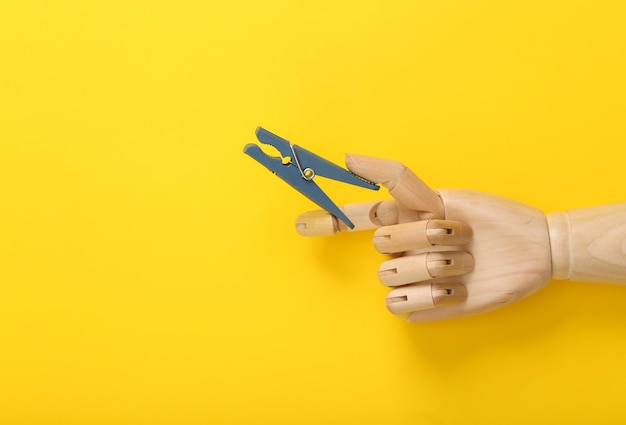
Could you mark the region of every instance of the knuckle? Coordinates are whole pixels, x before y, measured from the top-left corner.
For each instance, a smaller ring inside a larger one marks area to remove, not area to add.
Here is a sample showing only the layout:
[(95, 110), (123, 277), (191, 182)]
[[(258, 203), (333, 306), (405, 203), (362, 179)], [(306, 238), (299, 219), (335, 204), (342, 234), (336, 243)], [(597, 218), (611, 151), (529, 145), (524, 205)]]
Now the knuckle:
[(380, 281), (387, 286), (399, 286), (431, 279), (432, 277), (429, 273), (426, 263), (427, 254), (414, 255), (396, 258), (382, 262), (378, 270), (378, 276)]
[(474, 258), (468, 252), (462, 251), (444, 251), (442, 252), (431, 252), (427, 254), (426, 264), (429, 274), (433, 277), (457, 276), (468, 272), (472, 270), (474, 266)]
[(385, 254), (401, 252), (416, 249), (424, 248), (432, 246), (426, 235), (426, 229), (428, 221), (415, 221), (413, 222), (403, 223), (379, 228), (374, 234), (373, 241), (375, 248), (381, 253)]
[(431, 285), (427, 284), (423, 285), (411, 285), (395, 289), (389, 292), (385, 301), (387, 309), (392, 313), (397, 314), (404, 314), (416, 311), (435, 308), (435, 306), (432, 295)]
[(433, 245), (464, 245), (470, 242), (472, 235), (472, 229), (467, 223), (451, 220), (445, 220), (433, 219), (428, 222), (426, 232), (428, 241)]

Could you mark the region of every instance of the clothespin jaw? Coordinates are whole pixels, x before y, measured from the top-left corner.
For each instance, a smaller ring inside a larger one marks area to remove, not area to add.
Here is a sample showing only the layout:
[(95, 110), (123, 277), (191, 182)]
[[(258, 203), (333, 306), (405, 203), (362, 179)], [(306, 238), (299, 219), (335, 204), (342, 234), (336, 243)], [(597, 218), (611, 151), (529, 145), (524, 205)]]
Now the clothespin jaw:
[(258, 145), (248, 143), (244, 148), (244, 152), (256, 160), (319, 206), (343, 222), (351, 229), (355, 226), (338, 206), (329, 198), (313, 180), (316, 176), (320, 176), (373, 190), (380, 189), (376, 184), (369, 182), (313, 153), (301, 147), (292, 144), (288, 141), (258, 126), (255, 133), (261, 143), (273, 146), (280, 152), (282, 158), (269, 156), (262, 151)]

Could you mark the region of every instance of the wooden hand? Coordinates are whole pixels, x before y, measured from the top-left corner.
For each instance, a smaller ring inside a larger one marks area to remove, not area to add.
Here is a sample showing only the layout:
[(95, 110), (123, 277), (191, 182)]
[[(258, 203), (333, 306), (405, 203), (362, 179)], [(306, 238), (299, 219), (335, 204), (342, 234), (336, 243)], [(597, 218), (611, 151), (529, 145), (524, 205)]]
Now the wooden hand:
[[(388, 189), (394, 200), (347, 205), (342, 208), (359, 230), (377, 228), (373, 239), (375, 248), (382, 253), (391, 254), (393, 258), (383, 261), (379, 269), (379, 278), (383, 284), (393, 287), (386, 299), (386, 305), (391, 312), (414, 322), (460, 317), (488, 311), (506, 305), (530, 295), (548, 283), (555, 273), (555, 278), (566, 278), (626, 283), (626, 203), (545, 216), (540, 210), (500, 197), (470, 190), (452, 189), (433, 191), (413, 173), (399, 162), (348, 154), (346, 161), (348, 168), (363, 178), (380, 183)], [(301, 214), (295, 222), (299, 234), (309, 236), (329, 235), (346, 230), (345, 225), (325, 212), (315, 211)]]

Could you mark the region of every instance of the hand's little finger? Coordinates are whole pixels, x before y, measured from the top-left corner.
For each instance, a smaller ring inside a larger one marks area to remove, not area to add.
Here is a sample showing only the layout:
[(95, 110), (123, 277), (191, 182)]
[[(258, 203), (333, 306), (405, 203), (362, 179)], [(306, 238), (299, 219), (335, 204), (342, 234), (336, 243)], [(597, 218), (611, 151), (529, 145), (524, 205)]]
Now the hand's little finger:
[(405, 314), (430, 309), (437, 307), (460, 304), (466, 300), (467, 296), (467, 290), (462, 284), (448, 282), (450, 283), (423, 283), (404, 286), (390, 291), (386, 298), (386, 305), (389, 311), (395, 314)]
[(442, 252), (432, 252), (421, 254), (404, 256), (385, 261), (380, 266), (378, 272), (379, 279), (385, 286), (399, 286), (429, 280), (438, 277), (445, 277), (461, 275), (472, 270), (474, 265), (473, 257), (469, 253), (462, 251), (444, 251)]

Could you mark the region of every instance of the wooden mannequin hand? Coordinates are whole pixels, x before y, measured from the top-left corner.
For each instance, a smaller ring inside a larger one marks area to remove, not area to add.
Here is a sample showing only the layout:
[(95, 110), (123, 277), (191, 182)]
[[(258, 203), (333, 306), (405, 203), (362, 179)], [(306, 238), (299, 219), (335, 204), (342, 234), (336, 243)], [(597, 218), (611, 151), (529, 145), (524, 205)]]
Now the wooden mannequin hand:
[[(433, 191), (412, 172), (399, 162), (348, 154), (345, 162), (351, 171), (364, 178), (381, 184), (388, 189), (395, 200), (349, 205), (341, 207), (355, 225), (355, 230), (378, 228), (374, 234), (374, 246), (380, 252), (394, 257), (381, 263), (378, 276), (383, 284), (393, 287), (386, 299), (386, 305), (391, 312), (414, 322), (460, 317), (488, 311), (524, 298), (546, 285), (553, 276), (553, 261), (556, 269), (555, 278), (626, 282), (626, 203), (577, 211), (592, 212), (576, 221), (576, 212), (545, 215), (539, 210), (511, 200), (475, 191), (455, 189)], [(300, 234), (308, 236), (330, 235), (348, 228), (323, 210), (303, 213), (296, 219), (296, 228)], [(588, 253), (590, 244), (596, 244), (594, 256)]]

